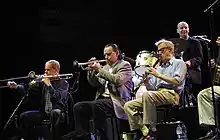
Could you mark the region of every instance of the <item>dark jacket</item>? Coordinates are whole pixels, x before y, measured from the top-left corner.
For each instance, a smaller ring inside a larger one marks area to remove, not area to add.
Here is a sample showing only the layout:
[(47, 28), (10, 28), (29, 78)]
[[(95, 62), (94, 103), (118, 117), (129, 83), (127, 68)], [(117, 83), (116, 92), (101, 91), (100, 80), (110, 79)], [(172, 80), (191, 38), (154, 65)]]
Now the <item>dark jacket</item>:
[(69, 84), (66, 80), (60, 79), (62, 80), (56, 80), (51, 82), (51, 86), (47, 87), (43, 82), (36, 82), (34, 81), (30, 82), (27, 88), (27, 91), (23, 85), (18, 85), (18, 89), (17, 87), (18, 92), (23, 93), (28, 93), (28, 100), (27, 102), (29, 106), (26, 108), (31, 109), (39, 109), (42, 111), (44, 111), (45, 102), (45, 98), (46, 88), (48, 88), (50, 95), (51, 93), (52, 108), (55, 109), (62, 109), (62, 108), (66, 101), (68, 94)]

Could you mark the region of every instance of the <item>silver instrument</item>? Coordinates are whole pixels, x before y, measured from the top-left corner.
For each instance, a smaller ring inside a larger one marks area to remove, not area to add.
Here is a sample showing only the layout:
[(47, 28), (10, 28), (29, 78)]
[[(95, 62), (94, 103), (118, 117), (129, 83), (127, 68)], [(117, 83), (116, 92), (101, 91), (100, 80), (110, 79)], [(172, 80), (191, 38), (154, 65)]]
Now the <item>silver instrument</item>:
[(78, 63), (78, 61), (76, 60), (74, 61), (73, 62), (73, 66), (76, 67), (81, 67), (83, 71), (84, 70), (90, 70), (90, 68), (88, 67), (83, 67), (83, 66), (91, 64), (97, 62), (98, 63), (102, 63), (108, 61), (106, 60), (93, 60), (86, 62), (82, 63)]
[[(28, 75), (23, 77), (10, 78), (8, 79), (0, 80), (0, 82), (7, 82), (16, 80), (27, 79), (31, 79), (33, 81), (40, 81), (45, 78), (54, 78), (65, 79), (69, 79), (73, 77), (73, 74), (71, 73), (67, 74), (51, 75), (36, 75), (34, 71), (30, 71)], [(3, 85), (5, 86), (0, 86), (0, 88), (5, 88), (10, 86), (7, 85)]]

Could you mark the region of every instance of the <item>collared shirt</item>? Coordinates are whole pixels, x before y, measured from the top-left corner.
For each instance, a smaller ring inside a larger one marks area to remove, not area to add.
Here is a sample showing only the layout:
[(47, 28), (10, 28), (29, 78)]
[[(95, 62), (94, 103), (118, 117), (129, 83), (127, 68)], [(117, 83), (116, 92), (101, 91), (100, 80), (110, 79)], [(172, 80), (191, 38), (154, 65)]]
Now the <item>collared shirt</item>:
[[(101, 95), (104, 97), (110, 97), (110, 93), (108, 89), (108, 81), (103, 80), (105, 81), (105, 92)], [(116, 62), (111, 65), (107, 65), (111, 68), (109, 68), (109, 71), (111, 74), (114, 67), (118, 62), (118, 59)]]
[(183, 91), (185, 82), (185, 77), (187, 70), (187, 68), (183, 60), (177, 59), (174, 57), (173, 57), (166, 63), (164, 63), (160, 66), (157, 69), (158, 72), (169, 77), (173, 77), (174, 78), (178, 81), (180, 82), (178, 86), (174, 86), (174, 85), (154, 76), (151, 76), (149, 82), (155, 90), (156, 90), (161, 87), (175, 90), (176, 92), (180, 94)]
[[(110, 93), (108, 89), (108, 81), (106, 81), (105, 86), (105, 92), (101, 95), (104, 97), (110, 97)], [(112, 68), (111, 69), (110, 67), (109, 72), (112, 73)]]

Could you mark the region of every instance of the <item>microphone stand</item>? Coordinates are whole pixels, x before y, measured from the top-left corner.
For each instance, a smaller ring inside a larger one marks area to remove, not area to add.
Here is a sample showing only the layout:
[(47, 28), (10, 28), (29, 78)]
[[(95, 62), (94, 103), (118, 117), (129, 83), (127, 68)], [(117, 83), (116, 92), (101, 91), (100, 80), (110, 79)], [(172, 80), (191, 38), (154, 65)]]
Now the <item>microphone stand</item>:
[[(29, 95), (29, 92), (25, 92), (25, 94), (20, 101), (10, 116), (8, 120), (4, 126), (2, 131), (0, 135), (2, 139), (4, 133), (6, 130), (9, 124), (12, 120), (16, 120), (17, 118), (18, 117), (14, 114), (16, 114), (18, 110), (21, 105)], [(17, 124), (17, 122), (15, 122), (16, 126), (16, 129), (18, 127)]]
[[(214, 24), (213, 15), (214, 11), (213, 10), (213, 6), (220, 0), (215, 0), (209, 7), (204, 10), (204, 14), (205, 13), (209, 12), (210, 31), (211, 35), (212, 45), (213, 49), (212, 47), (212, 53), (214, 57), (214, 46), (215, 44), (213, 40), (214, 40)], [(216, 130), (216, 135), (217, 133), (216, 137), (218, 140), (219, 136), (219, 126), (218, 122), (219, 123), (217, 119), (218, 119), (217, 113), (217, 109), (216, 104), (214, 90), (213, 83), (213, 79), (212, 75), (210, 75), (211, 83), (211, 88), (212, 98), (214, 111), (214, 115)], [(209, 63), (209, 69), (211, 73), (211, 62), (209, 57), (208, 55)], [(219, 55), (218, 57), (220, 57)]]

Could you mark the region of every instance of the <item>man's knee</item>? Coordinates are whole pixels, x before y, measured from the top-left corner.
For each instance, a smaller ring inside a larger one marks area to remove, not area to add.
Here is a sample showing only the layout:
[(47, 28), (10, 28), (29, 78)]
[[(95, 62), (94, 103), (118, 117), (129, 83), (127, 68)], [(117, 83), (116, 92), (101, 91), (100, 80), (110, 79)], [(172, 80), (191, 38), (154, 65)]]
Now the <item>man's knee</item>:
[(21, 122), (25, 121), (29, 118), (31, 113), (28, 111), (24, 112), (22, 112), (19, 117), (19, 118)]
[(26, 114), (26, 112), (23, 112), (21, 113), (19, 118), (21, 119), (25, 118)]
[(25, 119), (26, 121), (27, 116), (25, 112), (24, 112), (20, 114), (19, 118), (19, 122), (22, 124), (26, 122)]
[(51, 115), (54, 116), (59, 116), (61, 112), (61, 110), (59, 109), (54, 109), (51, 111)]
[(142, 96), (142, 99), (148, 101), (149, 101), (151, 97), (149, 92), (145, 92)]
[(202, 100), (205, 96), (206, 93), (207, 95), (206, 90), (208, 89), (203, 89), (205, 90), (200, 91), (197, 96), (197, 100), (198, 102)]
[(125, 112), (128, 112), (132, 107), (133, 109), (133, 105), (132, 101), (129, 101), (124, 104), (124, 108)]
[(73, 108), (74, 112), (74, 113), (83, 111), (84, 109), (84, 103), (79, 102), (75, 104)]
[(31, 111), (25, 111), (27, 112), (22, 112), (19, 117), (19, 122), (21, 125), (28, 126), (32, 123), (32, 118), (33, 118), (30, 112)]

